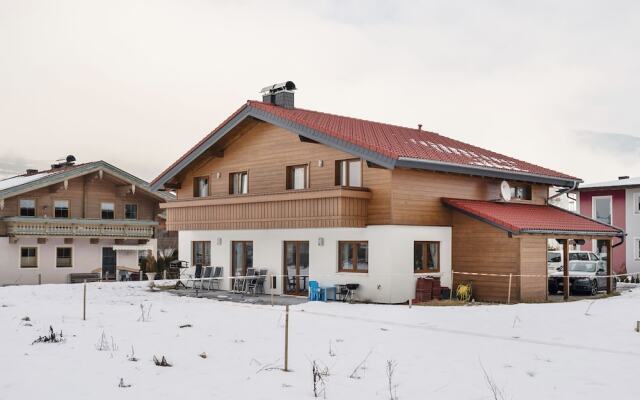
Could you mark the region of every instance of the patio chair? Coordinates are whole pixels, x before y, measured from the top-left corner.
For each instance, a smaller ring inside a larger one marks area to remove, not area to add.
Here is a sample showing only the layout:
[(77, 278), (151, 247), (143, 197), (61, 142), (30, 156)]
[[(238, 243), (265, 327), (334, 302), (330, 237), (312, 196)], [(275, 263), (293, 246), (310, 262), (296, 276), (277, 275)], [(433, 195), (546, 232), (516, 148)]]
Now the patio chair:
[(254, 295), (256, 294), (257, 282), (256, 274), (256, 270), (253, 268), (248, 268), (247, 271), (247, 278), (245, 284), (245, 288), (244, 288), (246, 293), (250, 293)]
[(204, 289), (205, 281), (206, 281), (208, 287), (210, 285), (211, 279), (213, 272), (213, 267), (208, 266), (204, 268), (204, 273), (201, 279), (200, 278), (201, 287), (202, 291)]
[(186, 281), (185, 288), (188, 288), (190, 282), (192, 282), (192, 288), (196, 289), (195, 288), (196, 282), (201, 279), (202, 273), (202, 265), (198, 263), (195, 267), (195, 272), (193, 276), (189, 276)]
[(323, 289), (318, 285), (320, 284), (316, 281), (309, 281), (309, 300), (312, 301), (326, 301), (325, 295)]
[(264, 294), (265, 292), (265, 284), (266, 278), (268, 274), (268, 269), (260, 269), (258, 274), (257, 283), (256, 289), (258, 293)]
[(209, 290), (216, 289), (220, 290), (221, 286), (221, 282), (223, 277), (223, 267), (221, 266), (215, 266), (213, 272), (212, 278), (209, 282)]
[(130, 280), (129, 277), (129, 271), (119, 270), (119, 281), (126, 281)]

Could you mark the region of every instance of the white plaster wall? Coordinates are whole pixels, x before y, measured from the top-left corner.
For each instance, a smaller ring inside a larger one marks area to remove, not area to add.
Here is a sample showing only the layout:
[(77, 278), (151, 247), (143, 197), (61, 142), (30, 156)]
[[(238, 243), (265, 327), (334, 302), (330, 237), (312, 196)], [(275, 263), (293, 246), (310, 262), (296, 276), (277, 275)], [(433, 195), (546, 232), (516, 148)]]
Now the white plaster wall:
[[(73, 273), (82, 273), (91, 272), (102, 267), (102, 248), (115, 245), (113, 239), (101, 239), (98, 244), (91, 244), (88, 238), (75, 238), (72, 244), (64, 245), (64, 238), (49, 238), (45, 244), (37, 244), (37, 238), (20, 238), (16, 244), (9, 243), (9, 238), (0, 236), (0, 285), (17, 284), (37, 284), (39, 274), (42, 278), (42, 283), (69, 283), (68, 274)], [(20, 248), (26, 246), (38, 248), (38, 268), (20, 268)], [(56, 268), (56, 247), (73, 247), (72, 255), (73, 261), (71, 268)], [(138, 266), (137, 252), (125, 251), (116, 253), (116, 265)], [(153, 239), (149, 242), (155, 248), (157, 239)]]
[(626, 192), (626, 227), (625, 227), (627, 235), (626, 240), (626, 264), (628, 273), (640, 273), (640, 258), (638, 247), (639, 247), (638, 242), (640, 239), (640, 213), (636, 213), (634, 207), (634, 196), (640, 196), (640, 189), (627, 189)]
[[(191, 241), (211, 241), (211, 264), (223, 266), (225, 277), (229, 277), (231, 268), (231, 242), (237, 240), (253, 241), (254, 267), (267, 268), (272, 274), (281, 275), (283, 268), (283, 241), (309, 241), (310, 280), (318, 280), (321, 286), (331, 286), (337, 283), (360, 283), (358, 294), (360, 300), (388, 303), (399, 303), (415, 297), (415, 280), (419, 276), (413, 273), (413, 241), (440, 241), (440, 274), (424, 274), (431, 276), (441, 276), (442, 286), (451, 286), (451, 227), (393, 226), (386, 225), (361, 228), (329, 228), (273, 230), (193, 231), (179, 231), (179, 253), (181, 259), (191, 262)], [(369, 241), (369, 269), (367, 274), (337, 272), (338, 256), (338, 240), (358, 240)], [(282, 279), (277, 279), (276, 293), (282, 293)], [(318, 238), (324, 238), (324, 245), (318, 245)], [(229, 289), (229, 280), (225, 280), (225, 288)], [(216, 244), (219, 237), (222, 244)]]

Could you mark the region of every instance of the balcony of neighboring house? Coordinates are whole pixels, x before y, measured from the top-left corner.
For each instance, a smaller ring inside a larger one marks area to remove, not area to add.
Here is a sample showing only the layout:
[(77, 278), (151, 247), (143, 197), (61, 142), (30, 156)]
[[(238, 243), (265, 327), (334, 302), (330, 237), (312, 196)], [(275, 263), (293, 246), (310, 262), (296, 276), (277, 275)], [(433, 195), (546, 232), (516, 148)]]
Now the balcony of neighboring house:
[(261, 194), (244, 194), (215, 197), (190, 198), (161, 204), (161, 208), (167, 209), (167, 229), (171, 231), (180, 230), (266, 229), (306, 228), (329, 227), (365, 227), (367, 223), (368, 206), (372, 194), (367, 188), (344, 187), (337, 186), (332, 188), (291, 190), (284, 192)]
[(6, 217), (0, 219), (0, 223), (3, 223), (7, 235), (11, 237), (27, 236), (38, 237), (48, 236), (71, 237), (109, 238), (124, 239), (150, 239), (154, 237), (154, 227), (159, 224), (155, 221), (135, 220), (77, 219), (42, 218), (34, 217)]

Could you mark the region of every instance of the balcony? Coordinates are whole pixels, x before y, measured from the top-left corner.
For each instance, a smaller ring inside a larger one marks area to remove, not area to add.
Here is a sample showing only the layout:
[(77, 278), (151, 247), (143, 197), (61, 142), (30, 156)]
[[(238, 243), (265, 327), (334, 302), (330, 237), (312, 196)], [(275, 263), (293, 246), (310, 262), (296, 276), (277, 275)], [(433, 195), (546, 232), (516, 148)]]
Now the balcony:
[(85, 237), (98, 238), (103, 237), (129, 239), (149, 239), (154, 237), (154, 227), (159, 223), (152, 221), (114, 220), (82, 219), (62, 219), (42, 218), (20, 217), (7, 217), (0, 220), (6, 224), (6, 233), (10, 236), (25, 236), (42, 237), (49, 236), (72, 237)]
[(181, 230), (211, 230), (256, 229), (316, 228), (327, 227), (365, 227), (367, 223), (368, 205), (371, 194), (368, 189), (335, 187), (327, 189), (308, 189), (266, 194), (255, 194), (180, 200), (161, 204), (161, 208), (167, 209), (167, 229), (172, 231)]

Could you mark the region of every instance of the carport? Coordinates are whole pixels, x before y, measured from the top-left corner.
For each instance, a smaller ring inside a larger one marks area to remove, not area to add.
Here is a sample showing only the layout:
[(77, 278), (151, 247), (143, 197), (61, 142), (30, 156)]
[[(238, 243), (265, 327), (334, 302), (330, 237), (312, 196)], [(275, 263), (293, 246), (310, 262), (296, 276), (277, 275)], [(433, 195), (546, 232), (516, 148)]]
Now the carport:
[[(623, 230), (554, 206), (514, 202), (469, 200), (444, 198), (443, 202), (452, 212), (452, 279), (454, 289), (459, 283), (471, 282), (474, 298), (481, 301), (506, 302), (539, 302), (548, 300), (547, 239), (555, 239), (563, 244), (564, 260), (569, 261), (569, 243), (572, 239), (578, 242), (597, 239), (606, 241), (607, 254), (611, 254), (611, 248), (624, 240)], [(608, 256), (606, 266), (607, 294), (613, 291), (612, 257)], [(569, 288), (569, 268), (564, 268), (564, 287)], [(570, 290), (563, 290), (565, 300), (569, 300)]]

